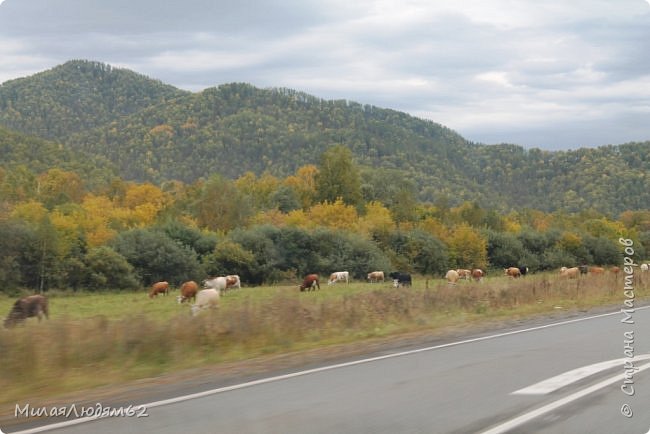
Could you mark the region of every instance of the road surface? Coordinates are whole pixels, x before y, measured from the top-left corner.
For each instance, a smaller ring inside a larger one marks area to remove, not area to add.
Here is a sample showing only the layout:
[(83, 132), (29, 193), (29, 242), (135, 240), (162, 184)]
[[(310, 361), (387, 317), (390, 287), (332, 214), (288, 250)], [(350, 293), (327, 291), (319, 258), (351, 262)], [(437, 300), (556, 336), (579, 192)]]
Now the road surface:
[[(640, 308), (634, 312), (631, 325), (620, 322), (625, 316), (620, 312), (582, 317), (524, 329), (514, 329), (434, 346), (388, 354), (276, 376), (161, 401), (145, 403), (143, 410), (147, 417), (109, 417), (96, 420), (68, 421), (27, 429), (15, 425), (4, 432), (103, 433), (301, 433), (451, 433), (541, 433), (644, 434), (650, 432), (650, 309)], [(629, 418), (622, 414), (623, 405), (632, 412)], [(630, 362), (634, 369), (624, 371), (624, 361)], [(622, 390), (623, 385), (628, 393), (633, 389), (635, 394), (628, 396)], [(632, 351), (636, 359), (629, 360)]]

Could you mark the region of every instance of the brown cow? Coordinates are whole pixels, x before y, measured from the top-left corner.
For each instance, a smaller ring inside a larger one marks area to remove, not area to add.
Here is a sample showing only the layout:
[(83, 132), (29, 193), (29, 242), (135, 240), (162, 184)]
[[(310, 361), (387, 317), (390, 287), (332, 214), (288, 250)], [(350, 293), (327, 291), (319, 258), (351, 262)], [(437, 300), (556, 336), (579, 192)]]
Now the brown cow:
[(589, 267), (588, 272), (594, 274), (603, 274), (605, 271), (605, 269), (601, 267)]
[(24, 321), (30, 317), (38, 317), (39, 323), (44, 315), (49, 320), (49, 316), (48, 299), (42, 295), (31, 295), (20, 299), (15, 302), (10, 312), (4, 322), (4, 326), (8, 328), (12, 327)]
[(509, 276), (513, 278), (518, 278), (521, 276), (521, 272), (519, 268), (517, 267), (511, 267), (504, 269), (505, 276)]
[(180, 288), (180, 295), (176, 298), (179, 304), (191, 299), (196, 300), (196, 296), (198, 289), (198, 284), (194, 281), (187, 281), (182, 284)]
[(383, 271), (375, 271), (368, 273), (367, 277), (370, 283), (383, 282), (385, 278), (384, 273)]
[(482, 281), (482, 280), (485, 275), (484, 271), (480, 269), (473, 269), (472, 272), (472, 277), (475, 281), (479, 282)]
[(458, 274), (460, 279), (470, 280), (471, 276), (471, 270), (467, 269), (457, 269), (455, 270)]
[(166, 281), (161, 281), (153, 284), (149, 293), (149, 297), (152, 298), (156, 297), (158, 294), (162, 294), (167, 295), (169, 291), (169, 283)]
[(306, 276), (305, 277), (300, 287), (300, 291), (305, 291), (305, 290), (309, 291), (317, 289), (316, 288), (320, 290), (319, 279), (319, 278), (318, 274), (310, 274)]

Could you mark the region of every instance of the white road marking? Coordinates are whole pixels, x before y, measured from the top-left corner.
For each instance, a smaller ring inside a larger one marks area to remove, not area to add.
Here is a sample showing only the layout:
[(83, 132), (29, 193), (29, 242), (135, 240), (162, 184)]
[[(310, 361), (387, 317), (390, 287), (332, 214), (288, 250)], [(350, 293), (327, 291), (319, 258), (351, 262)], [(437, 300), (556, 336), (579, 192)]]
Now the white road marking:
[[(530, 421), (536, 418), (599, 390), (612, 384), (619, 382), (625, 378), (626, 374), (620, 374), (605, 380), (565, 397), (537, 409), (517, 417), (479, 434), (501, 434)], [(637, 373), (650, 368), (650, 363), (638, 367)]]
[(532, 385), (514, 392), (511, 394), (534, 395), (542, 395), (550, 393), (565, 386), (569, 385), (595, 374), (615, 367), (623, 367), (625, 362), (631, 362), (635, 363), (650, 359), (650, 353), (633, 357), (632, 359), (625, 358), (617, 359), (598, 363), (578, 368), (564, 373)]
[[(621, 314), (620, 309), (614, 312), (569, 320), (534, 327), (475, 338), (422, 348), (395, 353), (326, 366), (247, 382), (168, 399), (140, 405), (148, 409), (204, 397), (239, 389), (294, 378), (302, 376), (352, 366), (424, 352), (478, 342), (545, 329)], [(99, 416), (80, 418), (42, 426), (17, 432), (11, 434), (32, 434), (98, 420)], [(635, 308), (639, 310), (650, 308), (650, 306)]]

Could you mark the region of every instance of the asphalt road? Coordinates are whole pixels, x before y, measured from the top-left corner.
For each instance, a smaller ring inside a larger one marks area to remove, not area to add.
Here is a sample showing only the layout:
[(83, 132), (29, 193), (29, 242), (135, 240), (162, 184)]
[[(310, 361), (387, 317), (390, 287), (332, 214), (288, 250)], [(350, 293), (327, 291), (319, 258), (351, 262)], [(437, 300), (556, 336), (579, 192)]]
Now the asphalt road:
[[(298, 372), (208, 391), (195, 395), (148, 403), (145, 417), (111, 417), (74, 424), (44, 427), (21, 432), (38, 432), (43, 429), (56, 433), (283, 433), (392, 433), (563, 433), (644, 434), (650, 432), (650, 309), (635, 310), (632, 318), (635, 324), (622, 324), (622, 313), (579, 318), (528, 329), (517, 329), (431, 347), (422, 348)], [(624, 382), (625, 332), (633, 332), (635, 340), (628, 345), (638, 359), (632, 362), (637, 370), (627, 372), (628, 390), (634, 387), (634, 395), (628, 396), (620, 389)], [(632, 412), (632, 417), (622, 416), (621, 409), (627, 403)]]

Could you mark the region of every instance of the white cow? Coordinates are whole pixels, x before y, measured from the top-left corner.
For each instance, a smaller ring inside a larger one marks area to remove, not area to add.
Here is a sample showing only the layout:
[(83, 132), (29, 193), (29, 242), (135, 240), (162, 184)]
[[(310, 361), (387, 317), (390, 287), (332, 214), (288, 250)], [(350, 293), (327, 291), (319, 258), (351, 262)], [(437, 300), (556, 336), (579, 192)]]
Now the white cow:
[(221, 276), (205, 280), (202, 283), (205, 290), (211, 288), (221, 292), (225, 291), (227, 285), (227, 281), (226, 277)]
[(344, 281), (349, 284), (349, 272), (347, 271), (341, 271), (339, 272), (335, 272), (331, 274), (328, 283), (328, 285), (330, 285), (340, 281)]
[(646, 272), (649, 270), (650, 266), (648, 263), (644, 263), (640, 265), (640, 267), (641, 271)]
[(213, 288), (208, 289), (204, 289), (198, 292), (196, 296), (196, 303), (191, 306), (191, 312), (193, 316), (196, 316), (202, 309), (213, 308), (219, 307), (218, 306), (220, 295), (219, 291)]

